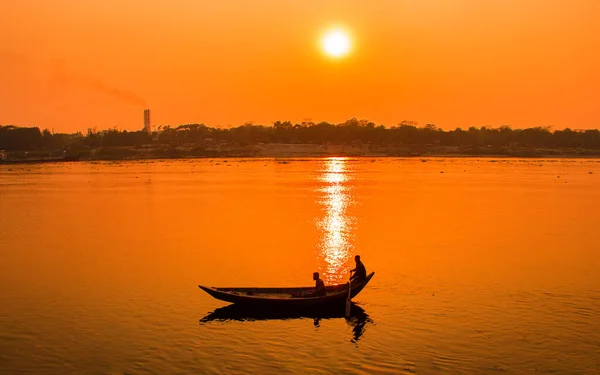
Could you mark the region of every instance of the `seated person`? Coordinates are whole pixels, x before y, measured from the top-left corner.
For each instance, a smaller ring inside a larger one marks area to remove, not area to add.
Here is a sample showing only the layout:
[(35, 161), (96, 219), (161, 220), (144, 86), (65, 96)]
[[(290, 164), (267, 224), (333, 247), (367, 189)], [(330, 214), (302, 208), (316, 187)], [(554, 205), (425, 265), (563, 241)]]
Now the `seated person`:
[(352, 282), (357, 281), (361, 281), (365, 279), (367, 275), (366, 269), (364, 265), (361, 261), (360, 259), (360, 255), (355, 255), (356, 268), (350, 271), (352, 274), (354, 271), (354, 275), (351, 276), (350, 281)]
[(314, 279), (316, 283), (315, 285), (315, 289), (314, 296), (318, 297), (319, 296), (324, 296), (326, 295), (326, 291), (324, 282), (320, 279), (319, 274), (318, 272), (314, 272), (313, 275), (313, 281)]

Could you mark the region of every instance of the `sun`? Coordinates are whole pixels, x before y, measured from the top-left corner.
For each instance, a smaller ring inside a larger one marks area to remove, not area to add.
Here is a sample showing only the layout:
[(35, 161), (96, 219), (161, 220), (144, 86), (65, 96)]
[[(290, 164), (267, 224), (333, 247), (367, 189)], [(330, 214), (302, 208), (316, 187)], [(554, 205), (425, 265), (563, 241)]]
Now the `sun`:
[(351, 40), (349, 35), (343, 30), (338, 28), (328, 31), (323, 37), (321, 41), (322, 48), (325, 53), (329, 56), (335, 58), (340, 58), (347, 55), (351, 49)]

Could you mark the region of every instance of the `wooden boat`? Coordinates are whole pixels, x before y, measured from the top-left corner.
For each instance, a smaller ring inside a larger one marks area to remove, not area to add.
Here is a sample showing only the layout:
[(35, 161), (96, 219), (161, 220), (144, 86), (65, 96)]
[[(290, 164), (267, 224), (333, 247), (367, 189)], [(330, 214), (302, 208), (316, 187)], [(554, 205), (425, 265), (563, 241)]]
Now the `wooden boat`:
[[(348, 283), (326, 286), (326, 295), (316, 297), (312, 295), (315, 287), (272, 288), (207, 287), (199, 285), (200, 288), (215, 298), (224, 301), (239, 304), (285, 308), (294, 307), (310, 307), (334, 305), (344, 305), (348, 296)], [(372, 271), (364, 280), (352, 283), (350, 293), (351, 298), (355, 297), (368, 283), (374, 275)]]

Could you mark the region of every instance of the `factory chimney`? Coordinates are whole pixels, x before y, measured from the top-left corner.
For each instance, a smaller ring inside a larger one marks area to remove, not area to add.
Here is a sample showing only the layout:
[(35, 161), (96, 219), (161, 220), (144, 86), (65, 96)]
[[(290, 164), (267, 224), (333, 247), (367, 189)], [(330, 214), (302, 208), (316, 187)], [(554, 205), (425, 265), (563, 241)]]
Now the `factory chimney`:
[(145, 109), (144, 112), (144, 125), (143, 130), (147, 132), (147, 133), (151, 133), (150, 111), (149, 109)]

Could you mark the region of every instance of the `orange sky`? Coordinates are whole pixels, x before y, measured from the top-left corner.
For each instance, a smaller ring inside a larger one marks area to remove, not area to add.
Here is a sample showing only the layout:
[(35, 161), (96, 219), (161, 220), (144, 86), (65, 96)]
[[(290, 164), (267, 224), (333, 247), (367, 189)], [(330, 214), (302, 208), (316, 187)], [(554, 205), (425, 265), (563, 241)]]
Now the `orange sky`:
[[(0, 124), (32, 125), (66, 132), (96, 128), (141, 129), (143, 106), (151, 108), (153, 125), (176, 125), (195, 122), (215, 126), (239, 125), (247, 121), (268, 124), (276, 120), (340, 122), (355, 116), (392, 126), (403, 120), (434, 123), (445, 129), (483, 125), (523, 127), (549, 125), (558, 128), (600, 128), (600, 0), (423, 0), (331, 1), (234, 0), (220, 1), (190, 0), (4, 0), (0, 2)], [(332, 25), (343, 25), (354, 37), (354, 54), (337, 62), (325, 57), (317, 46), (320, 35)]]

